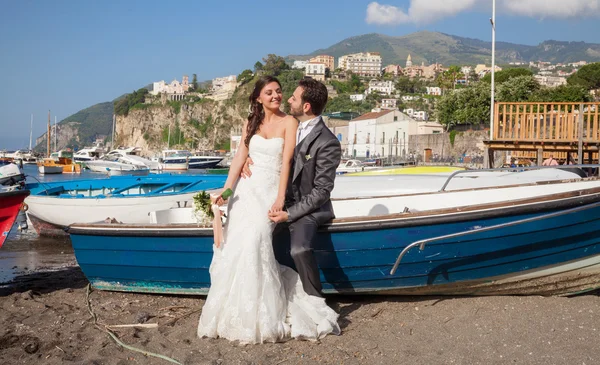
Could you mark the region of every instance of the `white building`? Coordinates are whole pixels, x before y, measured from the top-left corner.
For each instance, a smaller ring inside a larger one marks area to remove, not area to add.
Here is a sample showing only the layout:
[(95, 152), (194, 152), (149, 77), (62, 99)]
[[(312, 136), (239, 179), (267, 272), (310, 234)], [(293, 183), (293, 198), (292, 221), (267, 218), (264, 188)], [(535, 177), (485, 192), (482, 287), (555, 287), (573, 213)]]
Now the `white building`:
[(410, 101), (415, 101), (420, 99), (421, 97), (417, 95), (405, 95), (400, 98), (405, 102)]
[(394, 89), (394, 85), (392, 81), (385, 81), (371, 80), (369, 83), (369, 87), (367, 91), (367, 95), (375, 91), (385, 95), (391, 95)]
[(397, 110), (382, 110), (365, 114), (350, 121), (348, 128), (348, 154), (353, 157), (363, 158), (378, 157), (390, 157), (394, 158), (406, 156), (408, 147), (408, 142), (409, 136), (414, 135), (438, 133), (443, 132), (443, 126), (438, 123), (426, 122), (419, 122), (411, 118), (407, 115)]
[(442, 95), (442, 91), (440, 87), (426, 87), (427, 93), (427, 95), (433, 95), (440, 96)]
[(397, 109), (397, 99), (382, 99), (381, 102), (381, 109)]
[(233, 75), (224, 77), (212, 79), (212, 86), (211, 91), (214, 93), (235, 91), (237, 84), (237, 76)]
[(243, 144), (242, 137), (242, 131), (243, 125), (238, 125), (240, 126), (233, 127), (230, 132), (230, 149), (231, 157), (234, 157), (238, 149), (242, 142)]
[(428, 113), (424, 111), (420, 111), (410, 108), (406, 109), (404, 109), (403, 112), (412, 118), (418, 121), (426, 121), (430, 118), (429, 117)]
[(367, 52), (365, 53), (361, 53), (345, 55), (339, 58), (338, 63), (338, 67), (344, 70), (350, 71), (362, 77), (367, 77), (380, 76), (382, 68), (382, 59), (380, 53), (376, 52)]
[(351, 94), (350, 97), (351, 100), (356, 102), (357, 101), (363, 101), (365, 99), (365, 95), (363, 94)]
[(292, 66), (293, 69), (305, 69), (306, 65), (309, 62), (307, 61), (299, 60), (295, 60)]
[(181, 82), (175, 79), (170, 83), (168, 84), (163, 80), (153, 83), (153, 90), (149, 93), (153, 95), (158, 95), (162, 93), (171, 94), (183, 94), (188, 91), (190, 86), (188, 80), (188, 76), (184, 75)]
[(323, 63), (316, 63), (310, 62), (306, 64), (305, 72), (305, 76), (307, 76), (319, 81), (324, 81), (325, 79), (325, 73), (326, 65)]
[(534, 78), (542, 85), (550, 87), (554, 87), (567, 84), (567, 80), (565, 77), (555, 76), (551, 76), (535, 75)]

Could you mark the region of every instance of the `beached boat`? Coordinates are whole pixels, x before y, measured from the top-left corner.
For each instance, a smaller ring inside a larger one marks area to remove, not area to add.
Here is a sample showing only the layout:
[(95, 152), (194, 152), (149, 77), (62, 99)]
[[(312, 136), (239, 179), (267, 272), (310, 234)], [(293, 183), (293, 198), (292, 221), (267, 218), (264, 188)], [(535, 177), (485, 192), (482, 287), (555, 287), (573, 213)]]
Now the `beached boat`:
[(14, 223), (24, 200), (29, 194), (29, 190), (15, 190), (4, 192), (0, 191), (0, 248), (3, 245)]
[(364, 165), (361, 161), (352, 159), (350, 160), (342, 161), (336, 170), (336, 174), (342, 174), (358, 172), (377, 169), (378, 167), (370, 165)]
[(376, 169), (372, 169), (364, 171), (356, 172), (351, 172), (347, 174), (350, 176), (358, 176), (381, 175), (396, 175), (411, 174), (415, 175), (430, 174), (445, 174), (455, 172), (453, 171), (466, 170), (462, 167), (448, 166), (416, 166), (412, 165), (401, 167), (397, 166), (391, 167), (387, 167)]
[(34, 183), (25, 186), (32, 191), (26, 202), (28, 208), (27, 215), (36, 231), (41, 235), (57, 235), (64, 234), (63, 228), (75, 222), (100, 222), (108, 218), (123, 222), (147, 223), (149, 212), (175, 207), (190, 205), (194, 194), (202, 190), (219, 188), (223, 186), (226, 176), (212, 175), (180, 175), (158, 174), (144, 177), (120, 176), (105, 179), (77, 180), (46, 183)]
[[(562, 295), (580, 293), (600, 287), (600, 181), (596, 178), (575, 178), (566, 180), (541, 181), (498, 187), (485, 187), (445, 190), (450, 184), (446, 182), (440, 191), (369, 198), (345, 198), (332, 201), (337, 218), (319, 231), (316, 254), (325, 293), (436, 295), (496, 295), (509, 294)], [(77, 260), (83, 272), (94, 287), (106, 290), (178, 294), (206, 294), (210, 286), (209, 268), (213, 250), (212, 229), (190, 222), (191, 208), (155, 212), (152, 216), (156, 224), (75, 224), (70, 226), (69, 231)], [(285, 247), (284, 241), (274, 246), (278, 250)], [(283, 254), (282, 262), (289, 263)]]

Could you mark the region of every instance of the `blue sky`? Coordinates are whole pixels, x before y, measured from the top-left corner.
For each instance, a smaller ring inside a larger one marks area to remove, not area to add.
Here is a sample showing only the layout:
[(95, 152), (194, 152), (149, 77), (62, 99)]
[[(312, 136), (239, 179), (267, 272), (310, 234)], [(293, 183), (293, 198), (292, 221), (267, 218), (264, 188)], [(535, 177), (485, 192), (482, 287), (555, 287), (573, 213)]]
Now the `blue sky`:
[[(357, 0), (254, 1), (242, 0), (214, 1), (176, 1), (93, 0), (15, 1), (6, 0), (0, 3), (0, 108), (0, 149), (22, 148), (28, 146), (30, 114), (34, 114), (34, 138), (44, 133), (48, 109), (59, 121), (80, 110), (100, 102), (108, 101), (154, 81), (180, 79), (182, 75), (196, 73), (201, 80), (238, 73), (269, 53), (281, 55), (304, 54), (329, 46), (351, 36), (374, 32), (392, 35), (403, 35), (422, 30), (436, 31), (490, 41), (491, 0), (414, 0), (373, 2)], [(534, 45), (548, 39), (600, 43), (598, 20), (600, 0), (498, 0), (497, 40)]]

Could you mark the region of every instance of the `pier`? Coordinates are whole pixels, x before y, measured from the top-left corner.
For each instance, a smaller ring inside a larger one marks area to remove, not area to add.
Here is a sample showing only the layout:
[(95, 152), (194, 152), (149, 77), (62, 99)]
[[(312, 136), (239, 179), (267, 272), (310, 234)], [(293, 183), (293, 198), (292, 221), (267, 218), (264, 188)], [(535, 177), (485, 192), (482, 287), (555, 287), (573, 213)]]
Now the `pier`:
[(565, 163), (589, 163), (598, 162), (600, 145), (600, 103), (569, 103), (565, 102), (545, 103), (526, 102), (522, 103), (509, 103), (501, 102), (495, 104), (493, 132), (490, 139), (484, 142), (485, 146), (486, 167), (494, 167), (494, 151), (513, 151), (513, 156), (532, 158), (541, 166), (543, 159), (551, 155)]

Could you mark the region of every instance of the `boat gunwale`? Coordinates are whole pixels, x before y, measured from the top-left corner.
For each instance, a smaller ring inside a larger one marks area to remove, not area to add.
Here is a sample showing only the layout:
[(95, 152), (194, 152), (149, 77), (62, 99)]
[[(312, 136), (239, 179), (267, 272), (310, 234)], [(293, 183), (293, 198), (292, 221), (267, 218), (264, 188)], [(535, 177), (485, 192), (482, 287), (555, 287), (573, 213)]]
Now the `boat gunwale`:
[[(428, 226), (440, 224), (448, 224), (474, 220), (490, 219), (508, 216), (545, 212), (560, 209), (565, 209), (592, 204), (600, 201), (600, 187), (552, 194), (545, 196), (490, 203), (433, 210), (410, 213), (397, 213), (379, 216), (369, 216), (335, 219), (320, 228), (319, 233), (333, 233), (403, 228), (417, 226)], [(74, 223), (67, 228), (66, 232), (81, 235), (160, 237), (212, 237), (212, 227), (198, 225), (194, 223), (164, 224), (160, 225), (147, 223), (139, 224)]]

